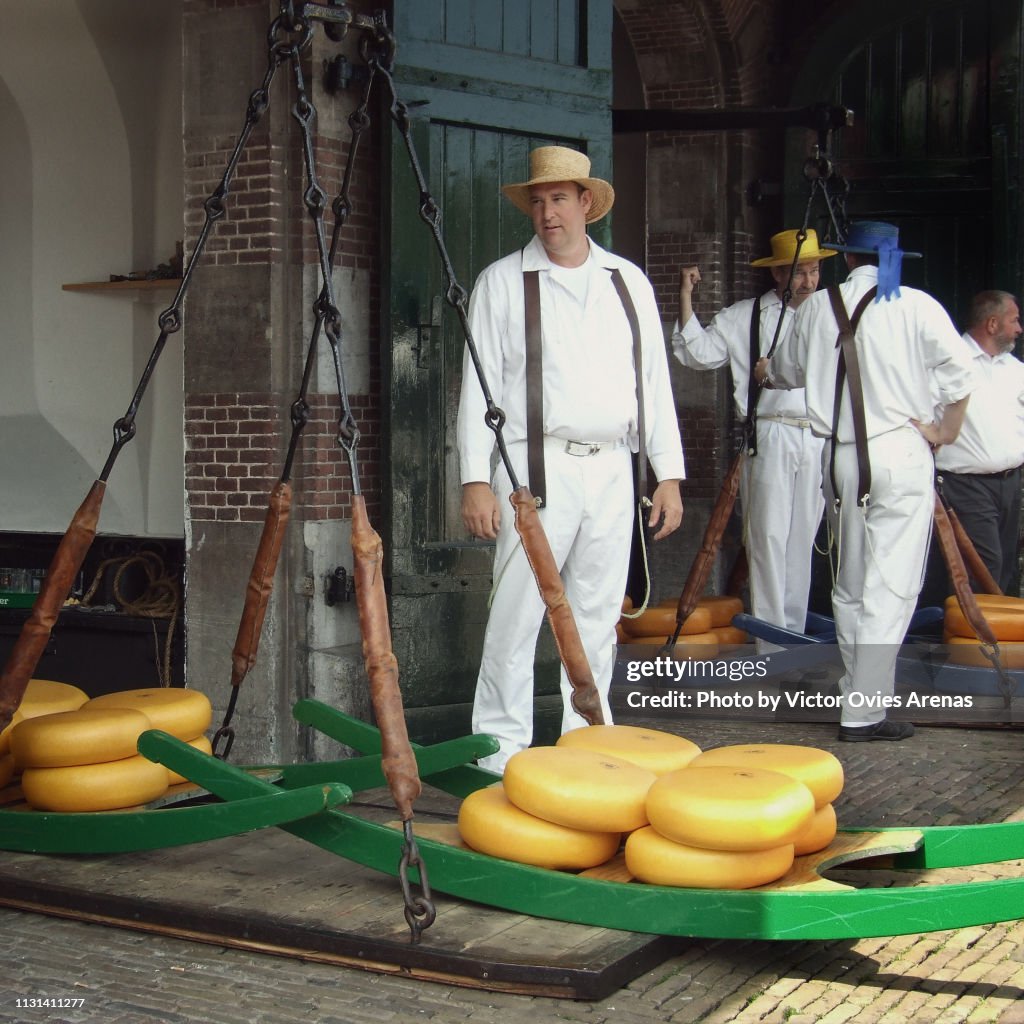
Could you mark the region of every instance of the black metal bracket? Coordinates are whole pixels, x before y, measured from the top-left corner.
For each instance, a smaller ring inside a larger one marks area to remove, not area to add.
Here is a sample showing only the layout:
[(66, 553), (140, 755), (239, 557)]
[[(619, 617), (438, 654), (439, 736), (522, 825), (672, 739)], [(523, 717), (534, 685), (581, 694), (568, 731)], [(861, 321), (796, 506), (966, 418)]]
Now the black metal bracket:
[(331, 607), (339, 603), (351, 602), (355, 589), (354, 577), (350, 575), (344, 567), (338, 566), (326, 577), (325, 596), (325, 603)]
[(344, 55), (340, 55), (324, 63), (324, 88), (328, 94), (333, 95), (346, 90), (353, 84), (363, 85), (369, 76), (369, 68), (365, 65), (353, 65)]

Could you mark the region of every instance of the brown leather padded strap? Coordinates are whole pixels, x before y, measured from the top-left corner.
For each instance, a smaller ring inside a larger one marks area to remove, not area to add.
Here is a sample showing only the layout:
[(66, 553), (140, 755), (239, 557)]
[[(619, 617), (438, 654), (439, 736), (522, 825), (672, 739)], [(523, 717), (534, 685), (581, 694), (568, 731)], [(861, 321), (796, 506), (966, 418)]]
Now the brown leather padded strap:
[(840, 352), (838, 360), (833, 412), (833, 439), (830, 458), (830, 472), (834, 494), (838, 500), (838, 493), (834, 472), (835, 451), (844, 379), (848, 384), (853, 421), (859, 473), (857, 503), (862, 504), (868, 500), (871, 484), (871, 476), (862, 381), (855, 340), (857, 326), (864, 311), (877, 292), (877, 287), (872, 287), (862, 298), (856, 308), (851, 322), (838, 287), (832, 285), (827, 291), (840, 330), (837, 342)]
[(515, 511), (515, 525), (545, 606), (560, 658), (572, 687), (571, 703), (574, 709), (591, 725), (604, 724), (602, 708), (594, 679), (562, 581), (532, 495), (527, 487), (521, 487), (510, 495), (509, 499)]
[(76, 512), (51, 561), (38, 596), (0, 675), (0, 731), (8, 724), (23, 697), (29, 681), (45, 648), (53, 627), (95, 537), (106, 484), (97, 479)]
[(982, 559), (954, 510), (942, 493), (939, 486), (937, 493), (945, 511), (967, 571), (984, 593), (1000, 596), (1003, 592)]
[(279, 480), (271, 493), (261, 536), (247, 585), (244, 605), (232, 654), (231, 684), (237, 688), (256, 662), (258, 648), (284, 536), (290, 515), (292, 492), (290, 484)]
[(356, 599), (358, 608), (363, 655), (370, 686), (371, 703), (382, 740), (382, 770), (399, 813), (404, 821), (413, 818), (413, 805), (421, 790), (417, 764), (409, 741), (399, 685), (398, 662), (393, 652), (383, 577), (383, 548), (381, 539), (369, 522), (364, 499), (361, 494), (352, 497), (352, 530), (351, 539)]
[(541, 320), (539, 290), (539, 271), (523, 271), (525, 310), (526, 425), (527, 433), (528, 485), (539, 507), (544, 507), (546, 492), (544, 453), (543, 401), (543, 366)]

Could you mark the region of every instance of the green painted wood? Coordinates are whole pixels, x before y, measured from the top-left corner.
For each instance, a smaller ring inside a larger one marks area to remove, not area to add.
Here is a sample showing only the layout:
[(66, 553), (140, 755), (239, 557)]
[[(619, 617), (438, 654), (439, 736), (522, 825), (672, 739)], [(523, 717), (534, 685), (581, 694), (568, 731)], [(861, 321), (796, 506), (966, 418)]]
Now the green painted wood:
[(253, 796), (224, 803), (120, 812), (84, 813), (64, 813), (24, 810), (0, 810), (0, 848), (34, 853), (73, 854), (115, 853), (163, 848), (208, 841), (272, 826), (316, 814), (351, 799), (351, 792), (344, 786), (334, 782), (287, 791), (262, 782), (260, 786), (269, 786)]

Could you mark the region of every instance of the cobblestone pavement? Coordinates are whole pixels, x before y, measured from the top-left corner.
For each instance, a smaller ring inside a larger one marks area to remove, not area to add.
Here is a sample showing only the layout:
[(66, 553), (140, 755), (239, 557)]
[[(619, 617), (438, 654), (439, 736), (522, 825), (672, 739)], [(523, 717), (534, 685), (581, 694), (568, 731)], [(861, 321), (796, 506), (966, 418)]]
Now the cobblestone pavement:
[[(1024, 921), (933, 933), (840, 942), (697, 941), (681, 942), (679, 953), (601, 1002), (584, 1002), (491, 993), (258, 954), (0, 909), (0, 1021), (139, 1024), (205, 1021), (215, 1024), (280, 1024), (297, 1021), (342, 1024), (420, 1020), (474, 1024), (536, 1024), (540, 1021), (624, 1024), (707, 1021), (711, 1024), (846, 1024), (932, 1024), (999, 1022), (1024, 1024)], [(848, 783), (836, 807), (841, 825), (922, 825), (1024, 818), (1024, 733), (1010, 730), (921, 729), (912, 740), (899, 743), (837, 744), (834, 724), (771, 724), (772, 741), (807, 743), (835, 751), (845, 765)], [(704, 747), (769, 738), (764, 723), (708, 720), (687, 723), (687, 733)], [(1021, 872), (1024, 861), (976, 870), (972, 877)], [(82, 1003), (68, 1006), (30, 1006), (29, 1000), (48, 998)], [(632, 723), (665, 727), (665, 722), (632, 718)]]

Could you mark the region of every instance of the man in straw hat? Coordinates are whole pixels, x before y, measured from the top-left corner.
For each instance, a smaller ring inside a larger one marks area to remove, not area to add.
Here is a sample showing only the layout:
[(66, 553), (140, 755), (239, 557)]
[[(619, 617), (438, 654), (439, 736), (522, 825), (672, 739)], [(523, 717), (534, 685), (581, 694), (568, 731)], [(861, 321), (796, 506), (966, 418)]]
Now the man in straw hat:
[[(740, 475), (740, 497), (743, 514), (743, 537), (749, 566), (751, 613), (768, 622), (801, 633), (805, 630), (811, 575), (813, 543), (823, 509), (821, 489), (821, 439), (811, 433), (803, 390), (762, 393), (751, 426), (752, 436)], [(791, 331), (796, 310), (818, 287), (821, 260), (837, 255), (834, 249), (821, 249), (814, 229), (801, 240), (796, 229), (776, 233), (771, 240), (772, 255), (752, 261), (752, 266), (768, 268), (775, 286), (757, 298), (745, 299), (720, 311), (705, 329), (693, 314), (692, 293), (701, 276), (697, 266), (683, 267), (680, 273), (679, 318), (672, 335), (673, 350), (681, 363), (694, 369), (712, 369), (730, 365), (735, 409), (742, 421), (747, 419), (760, 388), (752, 379), (753, 363), (768, 352), (775, 338), (784, 339)], [(791, 293), (784, 310), (783, 301), (787, 287)]]
[[(469, 307), (470, 325), (493, 401), (506, 415), (503, 433), (516, 474), (542, 502), (539, 514), (561, 573), (608, 722), (612, 721), (607, 699), (615, 648), (615, 630), (625, 590), (634, 517), (631, 451), (640, 450), (639, 424), (645, 424), (644, 448), (659, 482), (653, 494), (649, 523), (660, 540), (680, 526), (683, 512), (680, 490), (684, 464), (661, 324), (651, 284), (636, 266), (596, 245), (586, 234), (586, 225), (606, 216), (615, 198), (610, 183), (592, 176), (586, 155), (561, 146), (545, 146), (530, 152), (530, 180), (501, 187), (507, 199), (532, 219), (535, 235), (528, 245), (485, 268), (475, 284)], [(473, 708), (472, 729), (496, 736), (502, 749), (480, 763), (499, 772), (512, 754), (530, 744), (532, 736), (534, 654), (545, 609), (514, 527), (508, 475), (500, 461), (492, 479), (490, 463), (495, 438), (485, 423), (485, 401), (467, 351), (458, 418), (463, 520), (473, 538), (496, 539), (493, 594)], [(527, 430), (527, 377), (541, 382), (542, 429)], [(527, 358), (527, 276), (532, 274), (533, 324), (539, 320), (540, 353)], [(587, 723), (570, 708), (570, 683), (562, 671), (563, 732)], [(634, 308), (639, 327), (636, 339), (613, 275), (616, 270)], [(642, 381), (634, 370), (634, 343), (640, 343)], [(638, 412), (638, 392), (643, 394), (643, 418)]]
[[(831, 598), (843, 666), (840, 739), (849, 741), (902, 740), (914, 734), (910, 722), (888, 720), (887, 708), (899, 706), (894, 694), (896, 658), (921, 588), (934, 508), (933, 448), (956, 440), (975, 381), (968, 352), (944, 308), (924, 291), (900, 286), (902, 258), (921, 256), (899, 249), (897, 227), (883, 222), (865, 221), (852, 223), (846, 243), (834, 247), (844, 252), (850, 273), (842, 285), (811, 297), (801, 306), (792, 332), (771, 358), (758, 364), (757, 377), (771, 387), (805, 387), (808, 413), (814, 432), (827, 439), (823, 475), (828, 520), (836, 543), (838, 568)], [(933, 408), (933, 394), (940, 396), (937, 414)]]

